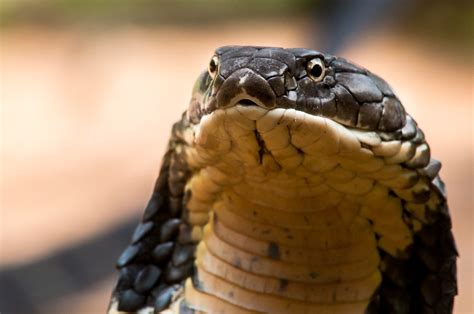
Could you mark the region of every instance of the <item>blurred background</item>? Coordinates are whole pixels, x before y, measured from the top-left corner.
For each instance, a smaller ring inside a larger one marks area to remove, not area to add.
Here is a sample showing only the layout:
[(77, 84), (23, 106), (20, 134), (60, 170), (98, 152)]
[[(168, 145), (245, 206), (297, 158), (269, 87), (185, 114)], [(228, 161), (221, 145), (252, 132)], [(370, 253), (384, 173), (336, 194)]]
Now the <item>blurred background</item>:
[(459, 263), (460, 292), (455, 305), (455, 313), (473, 313), (473, 181), (473, 40), (474, 21), (472, 1), (346, 0), (329, 1), (289, 0), (198, 0), (192, 1), (136, 0), (132, 1), (60, 0), (0, 0), (1, 52), (1, 116), (0, 313), (104, 313), (115, 278), (114, 262), (127, 243), (152, 190), (172, 124), (187, 106), (194, 80), (207, 65), (215, 47), (228, 44), (262, 45), (313, 48), (338, 54), (364, 66), (383, 77), (394, 87), (405, 106), (423, 128), (436, 158), (443, 161), (442, 175), (447, 185), (455, 235), (461, 256)]

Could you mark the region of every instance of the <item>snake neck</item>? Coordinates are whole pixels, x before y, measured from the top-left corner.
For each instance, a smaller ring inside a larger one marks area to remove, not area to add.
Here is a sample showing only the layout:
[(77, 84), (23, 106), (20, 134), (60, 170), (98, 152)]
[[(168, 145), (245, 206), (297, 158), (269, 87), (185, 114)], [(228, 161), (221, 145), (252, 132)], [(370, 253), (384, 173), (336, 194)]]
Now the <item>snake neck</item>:
[(343, 196), (328, 195), (326, 189), (297, 193), (290, 187), (285, 187), (285, 182), (297, 182), (297, 178), (287, 178), (287, 180), (270, 182), (243, 182), (223, 189), (212, 207), (209, 220), (204, 227), (203, 237), (197, 248), (196, 269), (194, 280), (188, 282), (185, 291), (185, 302), (192, 308), (208, 313), (336, 313), (362, 313), (380, 281), (380, 275), (377, 268), (379, 260), (375, 238), (366, 220), (357, 216), (358, 206), (346, 201)]
[[(195, 172), (186, 187), (189, 196), (186, 204), (186, 218), (193, 227), (202, 231), (196, 251), (195, 276), (185, 284), (184, 305), (196, 311), (206, 313), (363, 313), (381, 280), (379, 268), (380, 258), (373, 226), (368, 218), (370, 212), (385, 203), (387, 212), (392, 209), (397, 212), (396, 204), (386, 189), (374, 179), (357, 177), (356, 172), (371, 171), (380, 164), (346, 130), (328, 120), (311, 117), (311, 121), (294, 126), (295, 118), (286, 124), (281, 113), (276, 117), (268, 113), (259, 118), (257, 112), (246, 109), (247, 117), (243, 118), (232, 109), (214, 113), (213, 118), (200, 123), (200, 129), (195, 129), (192, 137), (195, 145), (186, 152), (189, 164)], [(401, 250), (409, 243), (410, 239), (400, 238), (385, 245)], [(394, 217), (394, 222), (403, 228), (401, 217)]]

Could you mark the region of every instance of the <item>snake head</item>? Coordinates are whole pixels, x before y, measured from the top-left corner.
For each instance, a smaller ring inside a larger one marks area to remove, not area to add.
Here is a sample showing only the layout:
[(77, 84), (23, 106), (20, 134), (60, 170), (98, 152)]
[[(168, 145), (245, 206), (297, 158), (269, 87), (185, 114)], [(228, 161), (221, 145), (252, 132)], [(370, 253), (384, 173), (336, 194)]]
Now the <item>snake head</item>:
[(398, 131), (406, 124), (406, 116), (404, 108), (387, 83), (381, 78), (365, 69), (346, 60), (316, 51), (297, 48), (291, 49), (243, 46), (224, 46), (216, 50), (209, 63), (208, 70), (202, 73), (197, 80), (193, 92), (193, 96), (187, 114), (191, 123), (199, 123), (202, 116), (221, 108), (228, 108), (237, 104), (267, 108), (289, 108), (332, 119), (348, 127), (386, 132)]

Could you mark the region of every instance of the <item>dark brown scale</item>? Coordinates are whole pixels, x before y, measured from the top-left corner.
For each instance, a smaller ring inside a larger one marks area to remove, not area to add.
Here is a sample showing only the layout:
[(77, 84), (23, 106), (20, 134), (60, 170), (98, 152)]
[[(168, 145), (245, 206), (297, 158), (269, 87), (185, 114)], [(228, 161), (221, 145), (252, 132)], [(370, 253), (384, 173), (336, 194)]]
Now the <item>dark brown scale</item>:
[(230, 46), (225, 46), (216, 49), (216, 54), (229, 59), (232, 58), (242, 57), (246, 56), (248, 57), (252, 56), (260, 50), (262, 50), (256, 47), (252, 47)]
[(413, 191), (412, 194), (413, 194), (413, 198), (412, 202), (414, 203), (423, 204), (427, 202), (429, 200), (431, 192), (429, 188), (430, 187), (425, 187), (422, 189), (417, 191)]
[(368, 73), (368, 75), (374, 82), (382, 93), (386, 96), (394, 96), (394, 94), (391, 88), (387, 82), (378, 76), (372, 73)]
[(288, 66), (286, 64), (274, 59), (264, 58), (259, 57), (251, 60), (246, 64), (247, 67), (254, 70), (265, 78), (267, 79), (276, 76), (281, 76), (288, 70)]
[(148, 265), (139, 272), (135, 279), (134, 285), (134, 289), (138, 292), (140, 293), (144, 293), (148, 291), (153, 288), (153, 287), (157, 282), (161, 275), (161, 270), (157, 267), (153, 265)]
[(425, 142), (425, 137), (423, 131), (417, 127), (416, 129), (416, 133), (415, 137), (411, 140), (413, 143), (420, 144), (424, 142)]
[[(127, 247), (117, 261), (117, 265), (120, 269), (120, 277), (114, 292), (114, 296), (118, 302), (119, 310), (130, 312), (137, 311), (147, 305), (152, 306), (156, 299), (156, 287), (161, 287), (162, 292), (173, 284), (185, 279), (192, 271), (192, 266), (172, 268), (165, 265), (171, 265), (171, 260), (175, 243), (179, 232), (179, 225), (183, 222), (178, 218), (172, 216), (181, 216), (182, 204), (182, 197), (175, 197), (170, 194), (184, 195), (184, 184), (187, 180), (189, 175), (183, 156), (175, 155), (171, 149), (165, 155), (159, 177), (156, 182), (154, 191), (143, 216), (143, 222), (136, 228), (132, 238), (133, 244)], [(173, 128), (173, 138), (179, 139), (184, 129), (176, 124)], [(169, 304), (168, 296), (162, 293), (160, 303)], [(176, 291), (177, 287), (173, 286), (169, 291)], [(161, 266), (168, 270), (162, 272)]]
[(165, 261), (169, 260), (170, 257), (173, 251), (174, 246), (174, 242), (169, 242), (161, 243), (154, 248), (151, 254), (153, 259), (155, 263), (159, 264), (164, 262)]
[(285, 72), (284, 79), (284, 85), (285, 89), (290, 90), (295, 90), (298, 86), (296, 80), (293, 75), (288, 72)]
[(131, 241), (132, 243), (136, 243), (141, 240), (152, 230), (154, 226), (153, 222), (149, 221), (150, 222), (143, 223), (138, 225), (135, 230), (132, 236), (132, 240)]
[(416, 148), (417, 148), (415, 144), (411, 142), (409, 142), (410, 146), (409, 145), (409, 150), (407, 151), (407, 155), (406, 159), (409, 160), (414, 157), (414, 156), (416, 152)]
[(118, 259), (116, 263), (118, 267), (122, 267), (125, 266), (131, 262), (138, 254), (140, 250), (140, 246), (138, 245), (129, 245), (123, 252)]
[(410, 285), (410, 278), (413, 278), (415, 275), (409, 261), (402, 259), (398, 259), (393, 257), (386, 253), (382, 261), (385, 272), (392, 283), (400, 287), (404, 287)]
[(217, 75), (213, 83), (213, 85), (211, 95), (215, 96), (216, 94), (219, 90), (225, 80), (225, 79), (221, 74)]
[(395, 98), (389, 98), (385, 97), (382, 102), (383, 108), (382, 116), (379, 122), (378, 129), (382, 131), (389, 131), (389, 132), (397, 130), (404, 126), (405, 122), (405, 113), (403, 108), (400, 102)]
[(335, 95), (331, 94), (330, 96), (325, 98), (321, 98), (321, 113), (326, 117), (333, 117), (335, 116), (337, 112)]
[(157, 313), (163, 310), (170, 304), (172, 297), (176, 290), (176, 287), (172, 286), (165, 288), (158, 293), (154, 302), (154, 309), (156, 313)]
[(433, 180), (432, 182), (434, 187), (436, 188), (437, 192), (445, 198), (446, 198), (446, 192), (444, 183), (440, 178), (439, 176), (436, 176)]
[(315, 98), (307, 98), (305, 104), (309, 113), (316, 115), (321, 115), (322, 111), (321, 106), (321, 99), (319, 98), (313, 97)]
[(431, 159), (428, 165), (423, 168), (418, 170), (419, 173), (426, 176), (432, 180), (437, 176), (441, 168), (441, 163), (438, 161), (434, 159)]
[(372, 130), (376, 130), (379, 122), (382, 115), (383, 108), (381, 103), (364, 103), (360, 105), (357, 121), (357, 126), (365, 129)]
[(172, 196), (178, 197), (182, 196), (182, 194), (184, 190), (184, 184), (180, 178), (170, 178), (169, 185), (169, 190)]
[(378, 102), (382, 100), (383, 96), (382, 92), (378, 88), (372, 79), (370, 79), (367, 75), (356, 73), (336, 73), (335, 78), (337, 82), (347, 88), (359, 103), (366, 102)]
[(251, 59), (252, 58), (244, 57), (239, 57), (241, 58), (230, 59), (221, 62), (221, 68), (219, 72), (220, 75), (225, 79), (227, 79), (234, 73), (238, 70), (243, 68)]
[(298, 86), (300, 93), (304, 95), (305, 96), (300, 98), (313, 98), (318, 96), (317, 90), (314, 88), (313, 84), (314, 84), (312, 80), (308, 77), (305, 77), (298, 81)]
[(181, 220), (176, 218), (174, 218), (167, 221), (161, 226), (160, 233), (160, 242), (167, 242), (171, 240), (178, 234), (179, 226), (181, 222)]
[(360, 73), (364, 74), (368, 72), (364, 69), (358, 66), (348, 62), (348, 61), (342, 58), (337, 58), (330, 63), (331, 67), (335, 69), (337, 73), (338, 72), (349, 72)]
[(429, 270), (434, 272), (435, 271), (439, 270), (441, 263), (441, 257), (431, 250), (421, 247), (417, 252), (419, 258), (423, 263), (423, 264), (427, 266)]
[[(299, 81), (304, 78), (307, 77), (306, 66), (308, 60), (304, 58), (297, 58), (295, 63), (296, 67), (296, 70), (294, 75), (297, 80)], [(303, 94), (302, 94), (302, 96), (307, 96)]]
[[(172, 217), (178, 217), (181, 215), (182, 211), (182, 204), (183, 206), (182, 198), (180, 197), (170, 196), (169, 199), (169, 205), (170, 213)], [(183, 188), (184, 188), (184, 186), (180, 187)]]
[(272, 88), (275, 94), (279, 97), (285, 94), (286, 89), (285, 86), (285, 81), (283, 77), (281, 76), (276, 76), (269, 79), (268, 78), (268, 82)]
[(303, 48), (291, 48), (287, 49), (284, 49), (294, 55), (297, 58), (302, 58), (309, 59), (313, 57), (324, 57), (324, 54), (316, 51)]
[(430, 161), (430, 150), (428, 146), (425, 146), (427, 147), (423, 150), (422, 150), (420, 155), (416, 155), (410, 160), (404, 163), (408, 168), (413, 168), (415, 169), (422, 168), (428, 165)]
[(260, 58), (274, 59), (279, 61), (287, 66), (291, 72), (294, 72), (295, 68), (295, 61), (296, 59), (294, 55), (288, 54), (285, 50), (281, 49), (277, 50), (278, 49), (261, 49), (254, 54), (255, 57)]
[(122, 291), (127, 289), (132, 288), (135, 278), (139, 270), (140, 269), (138, 265), (129, 265), (131, 266), (127, 266), (120, 269), (119, 279), (117, 285), (117, 290)]
[(166, 282), (171, 283), (177, 283), (188, 277), (192, 274), (193, 266), (193, 262), (195, 261), (190, 261), (186, 263), (178, 266), (176, 266), (169, 264), (165, 270), (164, 273), (164, 277)]
[(405, 126), (403, 127), (401, 131), (402, 133), (402, 139), (407, 140), (412, 139), (416, 134), (417, 125), (415, 121), (409, 116), (407, 114), (407, 118)]
[(336, 114), (334, 115), (334, 119), (339, 122), (345, 125), (356, 125), (359, 111), (359, 105), (350, 92), (345, 88), (341, 85), (337, 85), (333, 87), (333, 91), (336, 97)]
[(301, 111), (303, 111), (304, 110), (302, 109), (307, 107), (306, 101), (307, 103), (307, 98), (305, 97), (298, 96), (296, 103), (295, 109)]
[(296, 106), (296, 97), (297, 99), (296, 92), (294, 91), (287, 91), (288, 96), (286, 95), (283, 96), (278, 99), (279, 102), (278, 103), (279, 105), (284, 106), (289, 109), (297, 107)]
[[(161, 171), (155, 184), (155, 191), (166, 190), (166, 192), (168, 188), (168, 184), (169, 170), (168, 169)], [(167, 161), (167, 165), (162, 165), (168, 167), (169, 167), (169, 161)], [(160, 194), (159, 192), (156, 194)]]
[(144, 212), (142, 220), (147, 221), (151, 219), (156, 215), (163, 204), (163, 197), (159, 195), (153, 195), (153, 196), (150, 200)]
[(173, 265), (178, 266), (190, 260), (194, 257), (195, 247), (196, 249), (195, 245), (179, 245), (181, 244), (177, 245), (173, 253), (172, 260)]
[(145, 305), (146, 297), (138, 293), (131, 289), (129, 289), (120, 293), (119, 296), (118, 309), (119, 311), (130, 312), (139, 310), (141, 307)]

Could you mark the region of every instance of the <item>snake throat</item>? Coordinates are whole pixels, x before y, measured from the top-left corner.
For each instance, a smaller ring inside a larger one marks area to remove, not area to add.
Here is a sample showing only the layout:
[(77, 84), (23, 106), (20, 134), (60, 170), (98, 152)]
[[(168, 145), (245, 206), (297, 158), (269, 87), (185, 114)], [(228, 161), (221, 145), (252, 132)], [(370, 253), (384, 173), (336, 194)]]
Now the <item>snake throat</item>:
[(192, 134), (185, 135), (190, 144), (184, 147), (187, 161), (194, 174), (185, 188), (191, 196), (186, 204), (188, 224), (203, 231), (196, 252), (196, 271), (193, 279), (187, 279), (184, 301), (190, 308), (207, 313), (363, 313), (380, 282), (378, 246), (396, 257), (413, 243), (412, 234), (403, 218), (401, 200), (390, 193), (390, 189), (406, 190), (418, 189), (426, 183), (420, 181), (416, 172), (403, 170), (397, 163), (414, 158), (411, 150), (402, 149), (403, 143), (386, 143), (374, 132), (351, 129), (329, 119), (315, 116), (291, 109), (266, 109), (246, 104), (238, 104), (233, 107), (216, 111), (203, 117), (199, 124), (192, 127)]

